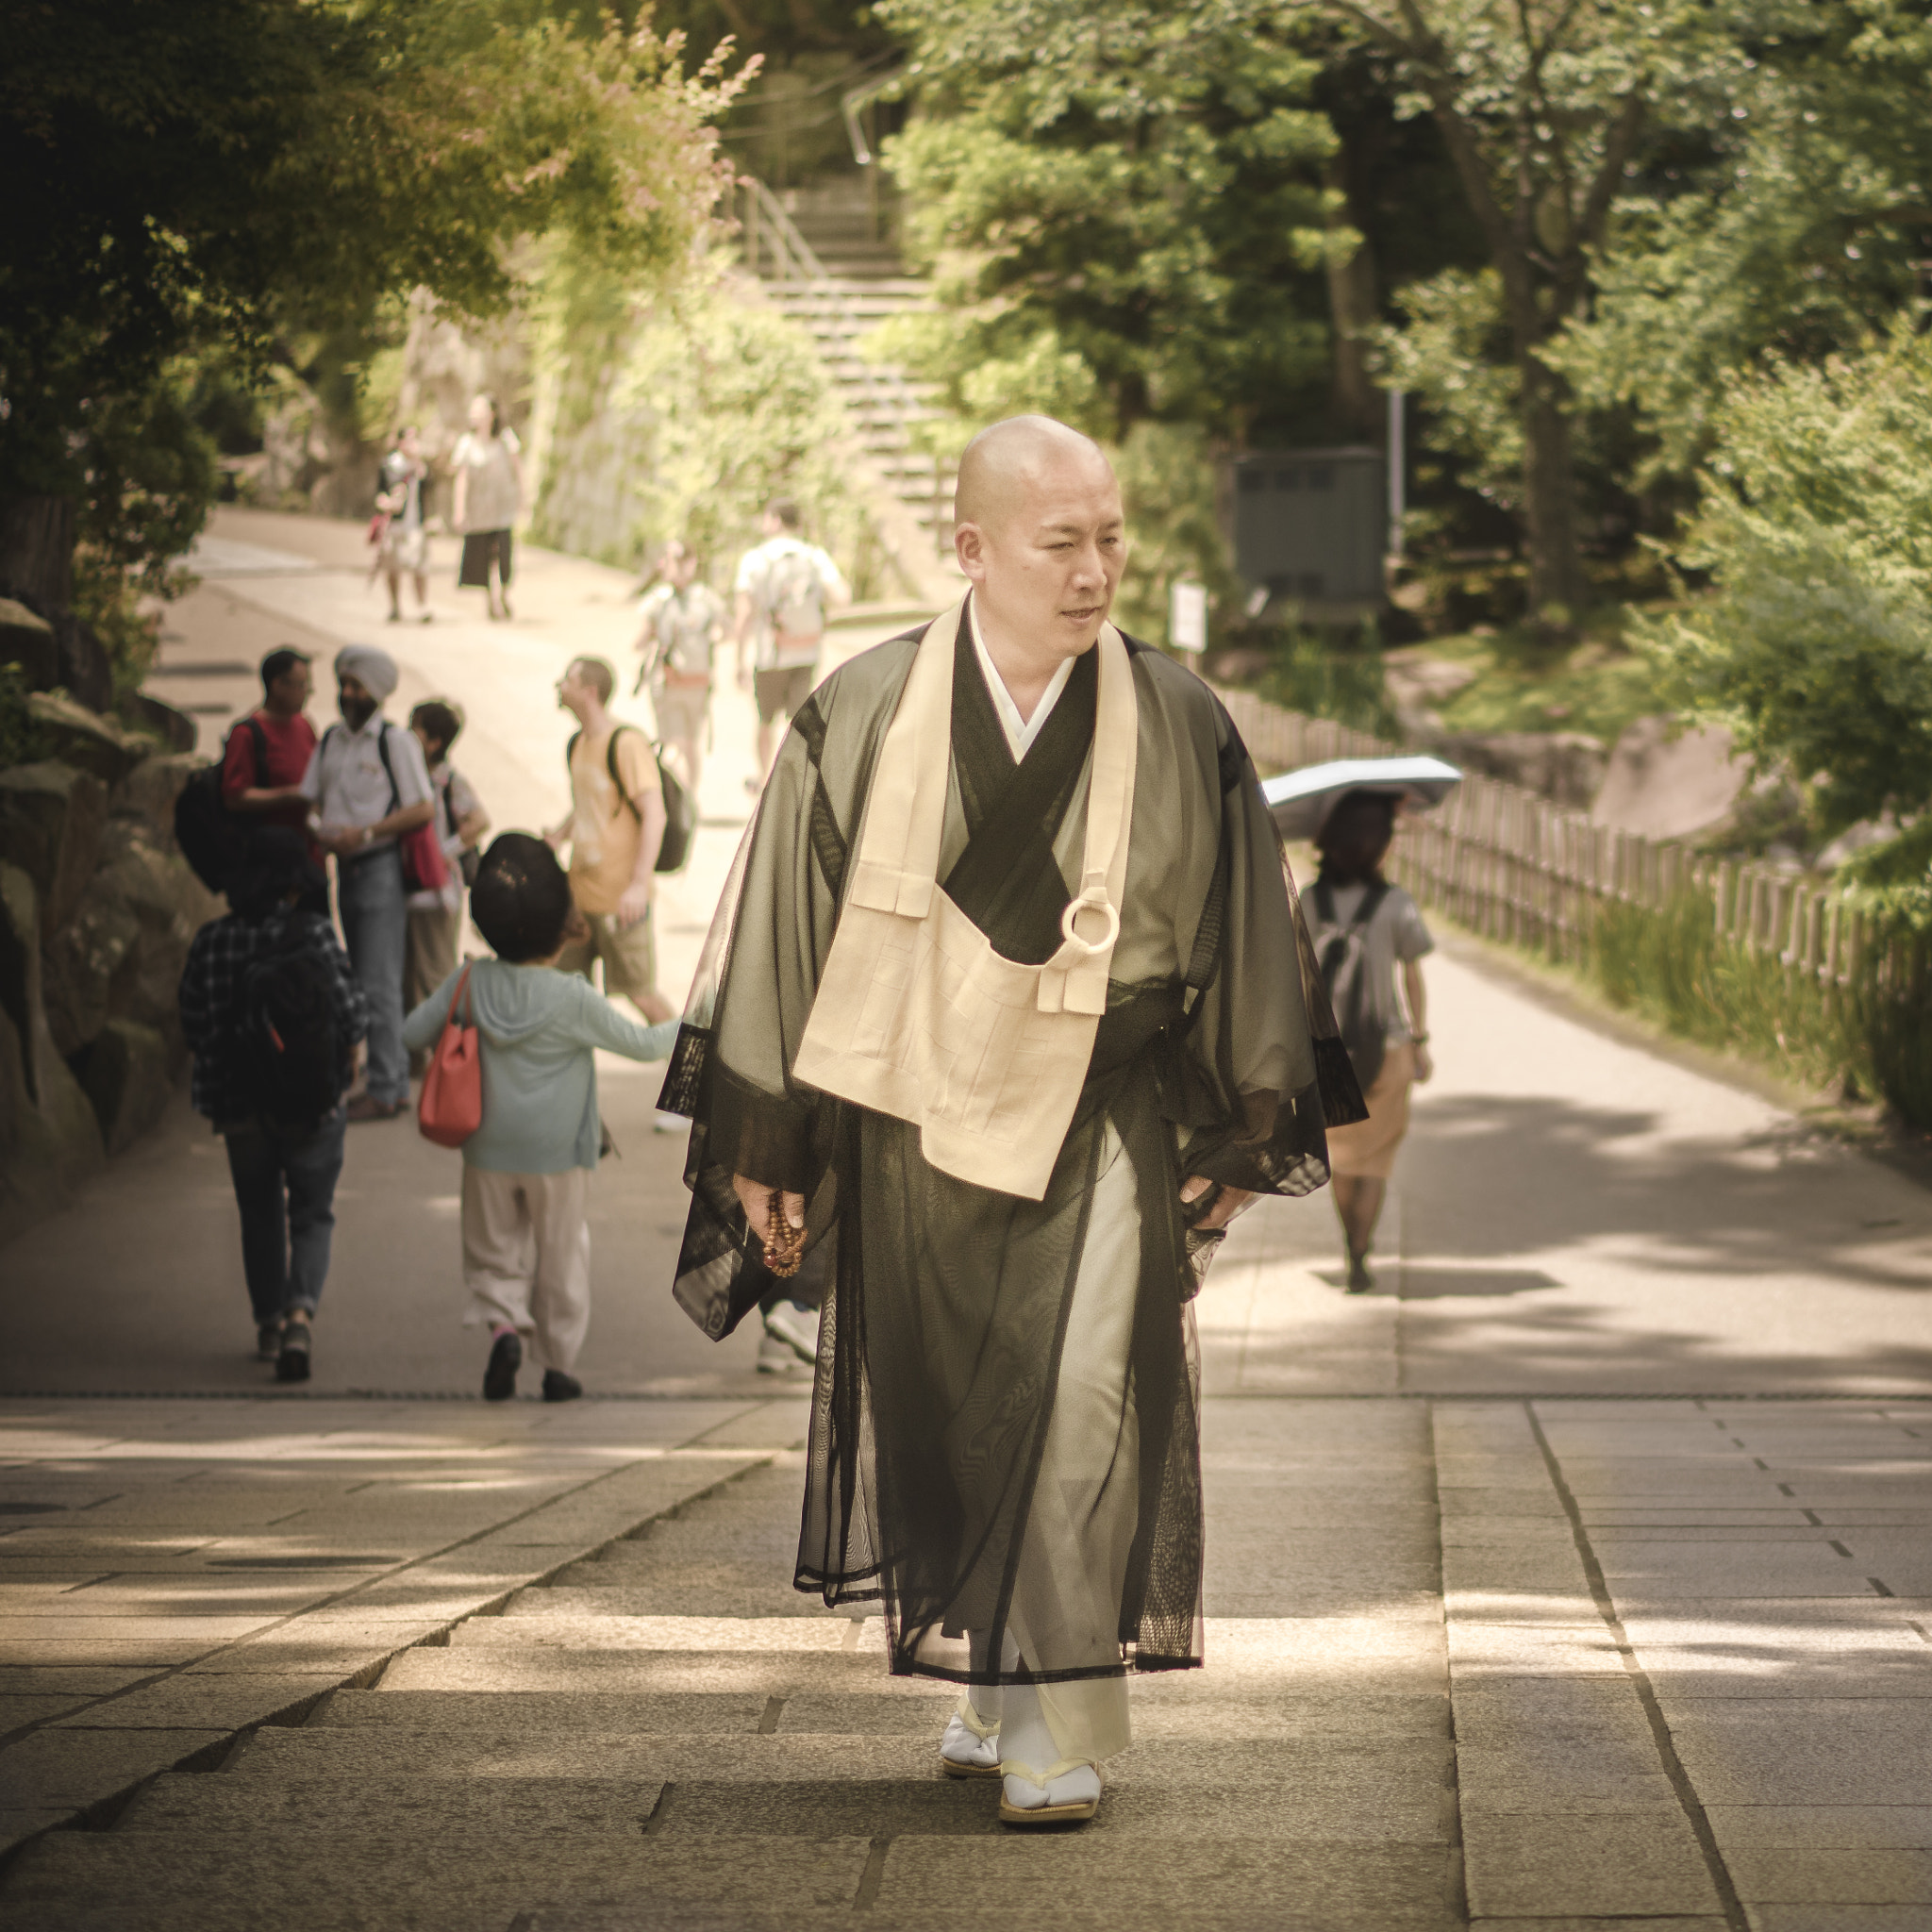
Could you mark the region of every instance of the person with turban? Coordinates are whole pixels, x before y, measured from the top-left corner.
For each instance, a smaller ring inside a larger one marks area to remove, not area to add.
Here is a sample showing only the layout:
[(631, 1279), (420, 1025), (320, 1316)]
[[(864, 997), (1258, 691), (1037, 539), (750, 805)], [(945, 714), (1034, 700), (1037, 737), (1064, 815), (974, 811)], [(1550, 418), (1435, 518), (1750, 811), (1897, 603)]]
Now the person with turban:
[(934, 622), (860, 655), (820, 685), (795, 714), (716, 918), (659, 1104), (693, 1118), (685, 1176), (693, 1193), (675, 1293), (708, 1334), (723, 1336), (785, 1277), (823, 1288), (796, 1585), (833, 1606), (882, 1603), (891, 1668), (961, 1685), (938, 1767), (951, 1776), (1002, 1778), (1001, 1820), (1020, 1828), (1091, 1819), (1102, 1797), (1098, 1765), (1130, 1740), (1125, 1674), (1202, 1663), (1202, 1507), (1191, 1301), (1227, 1220), (1255, 1194), (1301, 1195), (1327, 1181), (1324, 1126), (1362, 1115), (1254, 767), (1225, 710), (1198, 676), (1108, 622), (1128, 549), (1117, 479), (1096, 443), (1038, 415), (993, 425), (967, 449), (958, 475), (956, 542), (968, 593)]
[(318, 842), (336, 861), (337, 902), (349, 956), (370, 1006), (367, 1090), (348, 1104), (352, 1122), (393, 1118), (408, 1105), (408, 1064), (402, 1039), (408, 925), (407, 889), (398, 840), (434, 817), (434, 797), (420, 743), (412, 732), (391, 724), (380, 708), (398, 685), (399, 670), (390, 654), (373, 646), (354, 645), (340, 650), (334, 661), (341, 721), (324, 733), (302, 782), (301, 794), (311, 803), (311, 827)]

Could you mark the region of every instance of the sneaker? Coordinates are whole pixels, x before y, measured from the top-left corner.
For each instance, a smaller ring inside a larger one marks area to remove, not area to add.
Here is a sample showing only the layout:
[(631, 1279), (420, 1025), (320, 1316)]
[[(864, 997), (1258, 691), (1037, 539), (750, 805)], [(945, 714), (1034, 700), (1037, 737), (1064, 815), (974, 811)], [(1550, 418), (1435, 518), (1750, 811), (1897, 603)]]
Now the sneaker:
[(816, 1362), (819, 1323), (819, 1311), (802, 1307), (791, 1302), (779, 1302), (763, 1319), (767, 1338), (776, 1337), (803, 1363), (813, 1366)]
[(483, 1394), (487, 1401), (499, 1402), (510, 1399), (516, 1394), (516, 1376), (522, 1365), (523, 1351), (520, 1337), (513, 1331), (497, 1335), (489, 1359), (483, 1385)]
[(281, 1383), (294, 1383), (308, 1380), (311, 1371), (310, 1361), (311, 1331), (306, 1315), (292, 1315), (286, 1320), (281, 1329), (279, 1349), (275, 1361), (275, 1379)]
[(277, 1321), (258, 1324), (255, 1356), (258, 1360), (272, 1361), (277, 1359), (280, 1350), (281, 1324)]
[(541, 1384), (541, 1398), (547, 1403), (564, 1402), (579, 1398), (583, 1392), (582, 1384), (578, 1379), (565, 1373), (546, 1368)]
[(757, 1371), (762, 1374), (783, 1375), (792, 1374), (800, 1364), (790, 1344), (767, 1330), (761, 1337), (757, 1361)]
[(388, 1103), (379, 1102), (366, 1092), (348, 1102), (345, 1111), (347, 1120), (353, 1123), (392, 1119), (404, 1112), (407, 1103), (403, 1100)]

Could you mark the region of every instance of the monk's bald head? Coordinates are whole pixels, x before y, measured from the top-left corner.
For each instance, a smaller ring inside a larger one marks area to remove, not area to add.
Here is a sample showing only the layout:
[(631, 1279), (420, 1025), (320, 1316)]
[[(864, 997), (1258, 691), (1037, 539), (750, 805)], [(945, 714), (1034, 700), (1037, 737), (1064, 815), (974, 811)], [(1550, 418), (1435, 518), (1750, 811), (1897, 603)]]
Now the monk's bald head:
[(1111, 466), (1096, 441), (1046, 415), (1029, 414), (1004, 419), (977, 434), (962, 455), (956, 482), (955, 522), (991, 528), (1006, 521), (1031, 492), (1058, 476), (1093, 481), (1112, 478)]
[(1033, 654), (1049, 672), (1061, 658), (1091, 648), (1105, 622), (1125, 561), (1126, 546), (1119, 486), (1104, 452), (1090, 439), (1048, 417), (1028, 414), (996, 424), (973, 440), (961, 460), (956, 492), (955, 553), (971, 584), (975, 621), (1004, 676), (1011, 666), (1010, 653)]

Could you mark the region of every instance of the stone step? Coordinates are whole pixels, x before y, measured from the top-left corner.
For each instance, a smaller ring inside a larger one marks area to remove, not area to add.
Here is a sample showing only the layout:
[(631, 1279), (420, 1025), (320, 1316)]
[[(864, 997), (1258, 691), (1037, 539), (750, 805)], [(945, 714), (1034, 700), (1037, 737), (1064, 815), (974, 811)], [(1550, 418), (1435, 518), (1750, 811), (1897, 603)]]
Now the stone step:
[(572, 1618), (554, 1613), (472, 1617), (451, 1631), (451, 1648), (491, 1648), (524, 1645), (620, 1649), (792, 1653), (857, 1651), (882, 1660), (886, 1652), (883, 1624), (876, 1616), (861, 1621), (830, 1615), (802, 1597), (808, 1607), (807, 1614), (750, 1617), (713, 1615), (609, 1617), (587, 1614)]
[(644, 1836), (641, 1824), (618, 1834), (560, 1840), (555, 1851), (491, 1833), (348, 1832), (286, 1827), (278, 1832), (198, 1838), (130, 1832), (53, 1834), (29, 1847), (8, 1875), (6, 1922), (8, 1929), (93, 1926), (137, 1932), (475, 1932), (505, 1927), (531, 1907), (608, 1900), (614, 1895), (703, 1907), (713, 1914), (768, 1908), (774, 1900), (794, 1899), (807, 1909), (849, 1909), (870, 1858), (869, 1838), (812, 1841), (766, 1837), (753, 1842), (691, 1834), (675, 1843)]
[(957, 1691), (933, 1684), (923, 1696), (798, 1690), (767, 1693), (380, 1690), (337, 1691), (311, 1713), (305, 1727), (334, 1729), (375, 1727), (420, 1732), (521, 1733), (568, 1736), (585, 1732), (630, 1735), (812, 1733), (939, 1737), (957, 1702)]
[[(414, 1730), (378, 1725), (262, 1729), (227, 1762), (221, 1775), (264, 1782), (294, 1777), (602, 1778), (827, 1783), (849, 1778), (924, 1781), (939, 1778), (935, 1725), (924, 1735), (786, 1730), (764, 1734)], [(1177, 1736), (1145, 1736), (1109, 1766), (1109, 1780), (1121, 1788), (1247, 1782), (1280, 1790), (1272, 1803), (1436, 1804), (1450, 1790), (1451, 1747), (1447, 1738), (1394, 1737), (1363, 1740), (1345, 1735), (1203, 1736), (1184, 1725)]]

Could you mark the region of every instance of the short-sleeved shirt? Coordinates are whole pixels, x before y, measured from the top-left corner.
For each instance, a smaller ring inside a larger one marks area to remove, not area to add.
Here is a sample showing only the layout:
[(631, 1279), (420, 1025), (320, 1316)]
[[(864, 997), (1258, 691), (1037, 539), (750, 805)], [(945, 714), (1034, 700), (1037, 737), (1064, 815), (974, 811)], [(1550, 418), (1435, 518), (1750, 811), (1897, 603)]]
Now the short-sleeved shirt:
[(406, 904), (412, 910), (460, 909), (464, 888), (459, 866), (464, 844), (457, 829), (481, 804), (469, 782), (445, 759), (429, 773), (437, 802), (435, 824), (447, 863), (448, 877), (443, 887), (409, 893)]
[[(252, 713), (252, 722), (260, 730), (266, 756), (258, 765), (256, 738), (247, 719), (231, 728), (223, 759), (222, 791), (225, 802), (232, 808), (243, 790), (269, 789), (301, 785), (318, 742), (314, 727), (305, 713), (282, 718), (263, 709)], [(306, 829), (308, 808), (305, 800), (295, 799), (258, 814), (256, 823), (284, 824), (299, 830)]]
[(824, 550), (785, 534), (772, 539), (749, 550), (740, 561), (734, 587), (736, 591), (751, 596), (754, 616), (755, 663), (758, 670), (792, 669), (816, 663), (818, 639), (791, 640), (781, 648), (769, 613), (778, 564), (785, 558), (801, 555), (809, 560), (827, 604), (845, 593), (846, 585), (835, 563)]
[(478, 439), (473, 432), (465, 433), (452, 452), (452, 475), (468, 474), (464, 515), (466, 531), (477, 532), (510, 528), (515, 524), (521, 506), (521, 491), (512, 458), (521, 449), (514, 431), (506, 427), (498, 437)]
[[(1385, 1039), (1391, 1044), (1407, 1043), (1412, 1035), (1396, 989), (1397, 965), (1420, 958), (1434, 949), (1434, 942), (1412, 898), (1402, 888), (1392, 886), (1388, 889), (1361, 935), (1372, 1014), (1383, 1024)], [(1312, 888), (1303, 894), (1302, 903), (1318, 958), (1327, 940), (1352, 925), (1369, 888), (1364, 884), (1330, 886), (1335, 924), (1323, 922), (1318, 890)]]
[(723, 600), (707, 584), (693, 583), (679, 591), (662, 584), (646, 593), (640, 609), (644, 624), (641, 648), (654, 654), (652, 674), (659, 678), (666, 673), (689, 682), (711, 676), (714, 642), (727, 616)]
[[(331, 726), (324, 734), (302, 779), (302, 791), (325, 824), (346, 827), (374, 824), (395, 809), (429, 802), (432, 792), (420, 742), (411, 731), (390, 724), (378, 712), (354, 732), (344, 722)], [(375, 841), (369, 850), (381, 850), (394, 843), (392, 838)], [(386, 769), (378, 742), (385, 739), (390, 763)]]
[(575, 904), (585, 913), (614, 914), (636, 872), (641, 830), (640, 811), (645, 797), (661, 791), (653, 749), (641, 729), (619, 724), (615, 758), (624, 794), (610, 782), (608, 734), (592, 739), (589, 732), (580, 735), (568, 761), (573, 794), (571, 883)]

